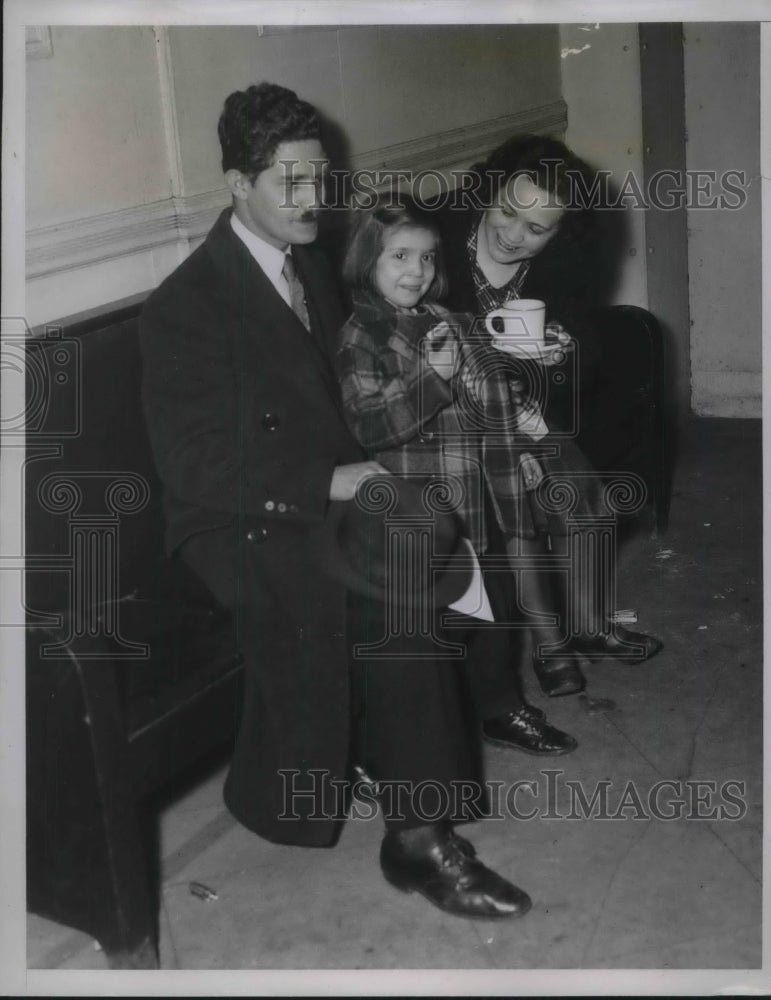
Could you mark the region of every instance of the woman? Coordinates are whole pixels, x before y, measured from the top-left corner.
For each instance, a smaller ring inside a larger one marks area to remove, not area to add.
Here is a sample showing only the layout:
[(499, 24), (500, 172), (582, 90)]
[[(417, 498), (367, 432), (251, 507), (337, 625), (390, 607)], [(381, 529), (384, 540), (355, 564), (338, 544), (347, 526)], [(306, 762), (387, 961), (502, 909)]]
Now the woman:
[[(559, 385), (552, 381), (544, 405), (548, 426), (570, 430), (575, 423), (574, 398), (581, 404), (577, 443), (596, 469), (606, 469), (630, 448), (626, 416), (650, 370), (651, 358), (637, 347), (616, 338), (600, 340), (591, 312), (603, 304), (615, 280), (618, 228), (622, 220), (618, 212), (598, 211), (602, 191), (589, 167), (558, 140), (526, 134), (508, 140), (471, 171), (477, 185), (462, 194), (455, 191), (436, 213), (445, 252), (449, 283), (448, 308), (486, 314), (512, 298), (538, 298), (546, 303), (546, 321), (564, 328), (577, 343), (576, 376)], [(617, 363), (621, 351), (630, 364)]]
[[(569, 435), (578, 415), (577, 441), (596, 468), (603, 468), (618, 449), (625, 422), (619, 412), (635, 395), (631, 388), (603, 378), (604, 357), (590, 318), (613, 274), (608, 262), (610, 247), (599, 221), (612, 221), (610, 213), (598, 213), (591, 201), (597, 191), (590, 169), (558, 140), (527, 135), (514, 137), (495, 150), (485, 162), (473, 168), (478, 183), (468, 191), (452, 193), (436, 211), (449, 277), (448, 307), (484, 316), (514, 297), (544, 300), (548, 329), (562, 336), (566, 331), (577, 344), (574, 376), (561, 379), (545, 379), (541, 364), (530, 360), (520, 363), (522, 392), (535, 392), (548, 430)], [(611, 625), (607, 595), (588, 591), (586, 576), (577, 569), (570, 582), (571, 594), (582, 603), (585, 631), (571, 642), (574, 650), (595, 659), (609, 656), (636, 663), (651, 657), (662, 647), (658, 639)], [(542, 686), (549, 694), (566, 694), (581, 689), (580, 672), (569, 654), (545, 659), (535, 651), (533, 663)], [(521, 572), (522, 601), (532, 607), (549, 603), (538, 595), (539, 588), (554, 586), (545, 572)], [(561, 449), (578, 472), (583, 464), (581, 453), (563, 435)], [(620, 367), (638, 381), (645, 361), (636, 358), (634, 364)], [(544, 645), (565, 648), (552, 626), (552, 633)], [(605, 581), (604, 594), (612, 595), (612, 580)], [(519, 546), (518, 556), (535, 554)], [(608, 384), (610, 395), (601, 391)]]

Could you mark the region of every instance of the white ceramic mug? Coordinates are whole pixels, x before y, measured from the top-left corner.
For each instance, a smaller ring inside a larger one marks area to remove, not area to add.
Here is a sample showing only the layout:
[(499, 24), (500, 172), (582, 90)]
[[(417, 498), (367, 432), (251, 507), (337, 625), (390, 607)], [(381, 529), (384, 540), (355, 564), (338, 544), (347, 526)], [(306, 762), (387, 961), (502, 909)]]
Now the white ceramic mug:
[[(507, 302), (501, 307), (489, 313), (485, 319), (486, 327), (496, 347), (507, 348), (541, 349), (545, 344), (545, 304), (542, 300), (528, 299), (515, 299)], [(492, 321), (497, 318), (501, 321), (502, 331), (495, 330)]]

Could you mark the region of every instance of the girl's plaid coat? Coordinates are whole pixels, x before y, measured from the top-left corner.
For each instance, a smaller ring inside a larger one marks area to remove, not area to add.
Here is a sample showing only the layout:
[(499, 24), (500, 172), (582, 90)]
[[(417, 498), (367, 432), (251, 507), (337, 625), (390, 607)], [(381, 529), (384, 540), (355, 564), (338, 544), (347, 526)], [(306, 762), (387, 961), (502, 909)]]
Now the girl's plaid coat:
[[(395, 474), (435, 478), (444, 485), (448, 509), (455, 509), (477, 554), (488, 549), (488, 518), (493, 515), (504, 534), (533, 537), (539, 528), (564, 534), (564, 519), (547, 513), (534, 500), (536, 487), (579, 468), (583, 487), (576, 503), (583, 513), (598, 509), (596, 493), (579, 452), (566, 464), (564, 443), (554, 444), (547, 436), (537, 442), (518, 430), (518, 422), (526, 414), (512, 396), (512, 386), (523, 380), (523, 364), (492, 349), (484, 324), (475, 323), (469, 314), (452, 313), (432, 302), (416, 313), (401, 313), (376, 294), (354, 294), (354, 311), (342, 329), (336, 362), (346, 417), (353, 432), (371, 457)], [(460, 342), (459, 362), (452, 380), (444, 381), (426, 361), (429, 331), (446, 322)]]

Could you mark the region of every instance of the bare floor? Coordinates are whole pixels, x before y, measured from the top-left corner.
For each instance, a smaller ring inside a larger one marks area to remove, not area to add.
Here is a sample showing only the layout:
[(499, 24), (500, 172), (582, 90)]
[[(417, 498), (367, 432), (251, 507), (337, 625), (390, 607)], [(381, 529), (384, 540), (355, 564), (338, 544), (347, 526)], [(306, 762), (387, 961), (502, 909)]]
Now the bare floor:
[[(349, 821), (338, 846), (328, 851), (269, 845), (236, 824), (221, 801), (224, 763), (165, 805), (160, 832), (162, 857), (161, 962), (165, 969), (753, 969), (761, 964), (762, 618), (760, 427), (757, 421), (698, 420), (689, 424), (681, 443), (669, 532), (657, 540), (644, 530), (624, 544), (620, 561), (617, 604), (639, 610), (639, 627), (662, 637), (666, 649), (650, 663), (635, 667), (603, 663), (587, 667), (587, 696), (545, 700), (528, 669), (524, 679), (530, 700), (548, 711), (549, 719), (578, 738), (579, 749), (566, 757), (539, 759), (487, 746), (487, 776), (508, 785), (524, 780), (538, 782), (532, 792), (521, 788), (514, 803), (526, 820), (510, 815), (464, 829), (484, 860), (530, 893), (534, 909), (524, 919), (488, 924), (445, 917), (420, 897), (403, 895), (383, 881), (376, 861), (383, 828), (379, 819)], [(28, 955), (29, 968), (98, 969), (107, 964), (92, 940), (79, 932), (30, 915)], [(576, 782), (588, 800), (598, 791), (597, 806), (581, 807)], [(191, 893), (191, 882), (203, 885), (212, 895)]]

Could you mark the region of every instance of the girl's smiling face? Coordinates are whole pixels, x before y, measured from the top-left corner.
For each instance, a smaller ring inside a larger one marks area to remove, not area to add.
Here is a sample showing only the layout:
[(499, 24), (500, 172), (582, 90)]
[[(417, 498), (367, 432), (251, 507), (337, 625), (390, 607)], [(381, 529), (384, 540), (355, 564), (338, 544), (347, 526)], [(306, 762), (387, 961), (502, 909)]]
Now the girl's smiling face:
[(377, 260), (373, 277), (375, 287), (379, 294), (398, 310), (403, 311), (414, 308), (426, 294), (435, 277), (436, 238), (429, 230), (408, 226), (402, 226), (386, 235), (383, 248)]

